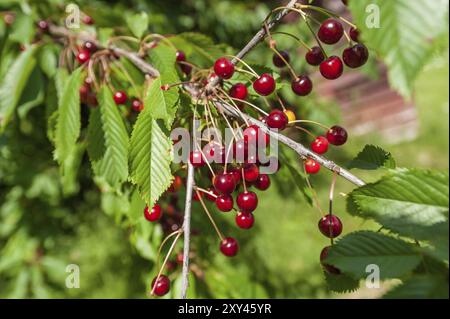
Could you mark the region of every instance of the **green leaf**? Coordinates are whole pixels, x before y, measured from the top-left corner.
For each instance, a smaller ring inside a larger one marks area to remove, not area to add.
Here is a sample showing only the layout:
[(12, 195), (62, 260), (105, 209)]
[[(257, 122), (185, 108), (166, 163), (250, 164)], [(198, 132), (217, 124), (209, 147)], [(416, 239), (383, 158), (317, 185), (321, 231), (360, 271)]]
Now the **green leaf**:
[(88, 152), (90, 156), (95, 175), (102, 182), (106, 182), (111, 188), (116, 188), (128, 178), (128, 134), (124, 123), (117, 106), (114, 102), (111, 91), (107, 86), (103, 86), (98, 94), (99, 102), (98, 110), (94, 109), (91, 113), (88, 131)]
[(78, 143), (74, 148), (67, 158), (63, 164), (61, 179), (63, 194), (67, 196), (77, 193), (79, 191), (78, 174), (81, 164), (84, 152), (86, 149), (86, 143)]
[(172, 181), (172, 176), (170, 166), (172, 160), (172, 156), (171, 152), (172, 146), (170, 139), (163, 133), (158, 124), (152, 116), (152, 108), (157, 108), (159, 103), (164, 103), (160, 94), (149, 95), (146, 106), (139, 115), (133, 130), (130, 142), (130, 173), (131, 181), (138, 186), (141, 196), (148, 206), (152, 207), (165, 190), (169, 187)]
[(436, 238), (448, 237), (449, 185), (448, 172), (442, 172), (414, 169), (407, 170), (403, 169), (392, 172), (377, 182), (356, 189), (349, 194), (347, 204), (350, 213), (364, 218), (372, 218), (384, 227), (401, 235), (422, 240), (432, 240)]
[(390, 169), (394, 169), (396, 166), (394, 159), (390, 153), (377, 146), (371, 145), (366, 145), (362, 151), (347, 165), (349, 169), (355, 168), (367, 170), (374, 170), (382, 167)]
[(413, 246), (401, 240), (379, 233), (364, 231), (360, 231), (346, 235), (330, 248), (328, 257), (325, 259), (326, 263), (333, 265), (345, 273), (356, 279), (365, 278), (368, 274), (366, 271), (366, 267), (371, 264), (377, 265), (380, 270), (380, 278), (384, 279), (389, 278), (397, 278), (407, 274), (413, 271), (421, 261), (421, 255)]
[(44, 78), (40, 69), (35, 67), (31, 74), (29, 78), (26, 86), (21, 97), (17, 107), (17, 112), (20, 119), (24, 119), (27, 115), (30, 110), (44, 103), (45, 95), (44, 89), (45, 83)]
[(80, 108), (80, 98), (79, 91), (82, 80), (82, 68), (77, 68), (69, 77), (65, 83), (62, 90), (58, 105), (58, 116), (55, 131), (55, 157), (60, 164), (62, 164), (69, 157), (75, 146), (80, 134), (81, 123)]
[(385, 299), (449, 299), (449, 291), (448, 278), (441, 276), (422, 275), (424, 276), (412, 276), (402, 284), (397, 286), (391, 290), (382, 297)]
[(149, 21), (147, 13), (143, 12), (142, 12), (132, 15), (127, 15), (126, 17), (126, 21), (129, 28), (132, 32), (137, 38), (141, 38), (148, 28), (148, 25)]
[(0, 85), (0, 132), (2, 132), (10, 120), (20, 99), (29, 77), (36, 64), (36, 60), (34, 56), (36, 49), (35, 47), (28, 49), (20, 54), (19, 56), (12, 65)]
[(359, 280), (357, 280), (347, 275), (342, 273), (340, 274), (332, 274), (325, 271), (324, 270), (324, 274), (327, 285), (329, 290), (339, 293), (347, 293), (352, 292), (358, 289), (359, 287)]
[[(425, 0), (412, 1), (408, 0), (385, 1), (381, 0), (361, 0), (348, 2), (355, 24), (360, 28), (363, 42), (378, 53), (387, 65), (389, 70), (389, 78), (391, 85), (403, 95), (409, 97), (415, 80), (425, 64), (432, 55), (433, 46), (430, 41), (442, 32), (446, 32), (448, 23), (447, 19), (448, 13), (448, 1), (442, 0), (431, 1)], [(378, 28), (373, 23), (378, 16), (380, 24)]]
[(41, 49), (39, 53), (39, 63), (40, 67), (47, 77), (52, 78), (55, 74), (57, 70), (57, 63), (58, 63), (56, 54), (53, 47), (50, 45), (46, 45), (41, 48)]
[(36, 28), (33, 21), (33, 19), (30, 15), (19, 14), (16, 18), (12, 28), (14, 29), (9, 36), (9, 39), (19, 43), (26, 44), (30, 44), (33, 39), (35, 34)]

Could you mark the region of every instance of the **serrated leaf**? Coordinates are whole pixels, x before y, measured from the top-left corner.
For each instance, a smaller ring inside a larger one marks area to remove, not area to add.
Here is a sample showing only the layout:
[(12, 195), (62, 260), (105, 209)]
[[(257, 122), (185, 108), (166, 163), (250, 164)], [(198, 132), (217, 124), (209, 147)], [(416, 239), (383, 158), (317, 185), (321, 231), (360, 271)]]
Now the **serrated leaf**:
[(172, 160), (172, 156), (171, 152), (172, 146), (170, 139), (163, 133), (158, 124), (152, 116), (152, 108), (158, 107), (158, 103), (164, 103), (159, 94), (149, 95), (145, 108), (139, 115), (133, 130), (130, 142), (130, 177), (132, 182), (137, 185), (141, 196), (148, 206), (152, 207), (162, 194), (170, 185), (172, 181), (172, 176), (170, 168), (170, 164)]
[(347, 204), (350, 213), (364, 218), (371, 218), (378, 222), (386, 228), (399, 234), (421, 240), (432, 240), (436, 238), (448, 238), (448, 223), (449, 187), (448, 172), (441, 172), (415, 169), (407, 170), (403, 169), (392, 172), (377, 182), (356, 189), (349, 194)]
[[(431, 39), (447, 29), (448, 1), (442, 0), (431, 1), (425, 0), (414, 1), (406, 0), (387, 1), (381, 0), (361, 0), (357, 1), (350, 1), (349, 5), (354, 21), (361, 30), (361, 35), (364, 43), (372, 49), (377, 51), (389, 68), (389, 78), (391, 85), (403, 95), (409, 97), (415, 80), (421, 70), (432, 54), (433, 46), (429, 44)], [(379, 26), (374, 24), (379, 17)]]
[(345, 274), (332, 274), (325, 271), (324, 270), (324, 274), (328, 289), (335, 292), (340, 293), (347, 293), (352, 292), (358, 289), (359, 287), (359, 280), (357, 280)]
[(121, 183), (127, 180), (128, 174), (128, 134), (124, 123), (117, 106), (113, 100), (112, 93), (107, 86), (103, 86), (98, 94), (99, 102), (99, 108), (91, 111), (90, 120), (88, 131), (88, 150), (96, 177), (107, 184), (114, 189), (119, 187)]
[(401, 240), (379, 233), (364, 231), (360, 231), (346, 235), (330, 248), (328, 256), (325, 261), (341, 270), (342, 272), (347, 274), (356, 279), (361, 279), (367, 277), (366, 267), (372, 264), (377, 265), (380, 270), (380, 278), (383, 279), (400, 277), (413, 271), (421, 261), (421, 255), (415, 247)]
[(374, 170), (382, 167), (390, 169), (394, 169), (396, 166), (394, 159), (390, 153), (377, 146), (371, 145), (366, 145), (362, 151), (347, 165), (349, 169), (355, 168), (367, 170)]
[(31, 74), (29, 78), (26, 86), (18, 104), (17, 108), (17, 112), (20, 119), (24, 119), (27, 115), (30, 110), (42, 104), (44, 101), (45, 96), (44, 89), (45, 82), (42, 73), (39, 68), (35, 67)]
[(395, 287), (383, 296), (384, 299), (449, 299), (449, 290), (448, 279), (442, 276), (422, 275), (424, 276), (414, 276), (410, 278), (402, 284)]
[(10, 67), (0, 86), (0, 132), (3, 131), (10, 120), (21, 97), (30, 75), (36, 64), (36, 60), (34, 56), (36, 49), (37, 48), (33, 47), (22, 52)]
[(132, 32), (137, 38), (141, 38), (145, 32), (148, 28), (148, 25), (149, 21), (147, 13), (143, 12), (142, 12), (131, 15), (126, 15), (126, 21), (129, 28)]
[(58, 105), (58, 116), (56, 124), (54, 142), (55, 140), (55, 157), (61, 165), (71, 153), (73, 150), (80, 134), (81, 123), (80, 106), (80, 98), (79, 91), (82, 81), (81, 76), (82, 72), (82, 68), (79, 68), (73, 72), (66, 81), (62, 90)]

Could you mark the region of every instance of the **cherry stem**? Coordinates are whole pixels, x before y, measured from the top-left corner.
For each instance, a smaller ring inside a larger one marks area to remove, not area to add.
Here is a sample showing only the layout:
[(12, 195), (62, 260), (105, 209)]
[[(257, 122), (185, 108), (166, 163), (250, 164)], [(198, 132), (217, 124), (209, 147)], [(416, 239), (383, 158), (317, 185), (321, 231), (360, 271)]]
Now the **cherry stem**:
[(322, 209), (319, 201), (318, 198), (317, 194), (314, 189), (309, 179), (309, 176), (306, 170), (304, 163), (302, 164), (306, 182), (308, 187), (311, 191), (313, 197), (313, 201), (314, 201), (317, 208), (322, 218), (325, 214)]
[(305, 128), (296, 125), (295, 127), (294, 125), (295, 128), (304, 132), (311, 136), (311, 137), (316, 138), (316, 136), (311, 132)]
[[(227, 98), (232, 104), (238, 112), (242, 115), (242, 113), (238, 106), (237, 105), (234, 101), (229, 94), (222, 89), (219, 88), (219, 92), (220, 90)], [(222, 102), (226, 102), (220, 96), (216, 95)], [(244, 121), (248, 127), (248, 125), (249, 125), (247, 120), (245, 118)]]
[(327, 126), (318, 122), (310, 120), (297, 120), (290, 122), (291, 124), (294, 123), (308, 123), (317, 125), (327, 130), (327, 132), (330, 128)]
[[(234, 100), (238, 102), (244, 103), (252, 107), (258, 111), (266, 116), (269, 114), (263, 110), (255, 105), (245, 100), (238, 99), (236, 98), (231, 98)], [(245, 119), (244, 120), (245, 122)]]
[(316, 11), (321, 13), (330, 17), (337, 18), (341, 20), (350, 26), (354, 28), (356, 28), (356, 25), (352, 23), (343, 17), (333, 12), (323, 8), (315, 6), (310, 5), (296, 4), (296, 8), (297, 7), (301, 9), (308, 9)]
[(225, 240), (223, 235), (219, 229), (211, 215), (202, 198), (198, 189), (196, 189), (197, 196), (203, 208), (215, 230), (217, 234), (221, 241)]
[(293, 38), (303, 46), (309, 51), (311, 51), (311, 48), (302, 40), (298, 37), (292, 34), (287, 32), (278, 31), (276, 32), (272, 32), (272, 35), (285, 35), (289, 36)]
[(241, 63), (251, 71), (256, 78), (260, 77), (259, 76), (255, 71), (255, 70), (248, 65), (244, 60), (232, 55), (227, 55), (225, 56), (230, 57), (236, 60)]
[(315, 38), (316, 42), (327, 60), (328, 56), (321, 43), (308, 20), (308, 16), (303, 11), (299, 11), (309, 30), (313, 36)]
[[(116, 65), (125, 76), (131, 84), (136, 93), (141, 94), (140, 91), (137, 88), (137, 86), (133, 79), (129, 73), (120, 61), (116, 61), (115, 63)], [(141, 95), (138, 97), (142, 98), (142, 96)]]
[(245, 179), (244, 169), (242, 166), (241, 171), (243, 184), (244, 192), (247, 192), (246, 180)]
[(209, 191), (199, 187), (195, 186), (194, 189), (209, 195), (215, 198), (219, 197), (218, 196), (212, 192)]
[[(337, 178), (337, 175), (334, 171), (333, 173), (332, 182), (330, 187), (329, 198), (329, 216), (332, 217), (333, 211), (333, 205), (334, 191)], [(330, 234), (332, 234), (332, 225), (331, 221), (332, 221), (330, 218), (329, 229)], [(335, 244), (334, 243), (333, 238), (330, 238), (331, 245)]]
[(288, 61), (287, 61), (275, 47), (270, 46), (270, 49), (285, 63), (289, 70), (291, 74), (294, 79), (297, 78), (297, 75), (295, 71)]

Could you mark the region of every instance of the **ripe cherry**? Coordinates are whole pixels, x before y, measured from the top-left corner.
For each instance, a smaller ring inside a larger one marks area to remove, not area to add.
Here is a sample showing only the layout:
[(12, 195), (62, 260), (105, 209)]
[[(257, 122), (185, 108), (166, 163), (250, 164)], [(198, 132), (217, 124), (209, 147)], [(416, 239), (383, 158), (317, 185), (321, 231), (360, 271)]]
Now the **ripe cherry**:
[(191, 164), (196, 168), (205, 166), (206, 164), (205, 160), (202, 153), (198, 150), (195, 150), (190, 153), (189, 159)]
[(242, 83), (238, 83), (234, 85), (233, 85), (230, 90), (229, 93), (230, 96), (235, 99), (244, 100), (247, 98), (248, 94), (248, 90), (246, 86)]
[(367, 47), (362, 44), (359, 43), (347, 48), (343, 51), (343, 60), (346, 65), (351, 68), (356, 68), (360, 67), (366, 63), (368, 59), (369, 53)]
[(296, 121), (296, 117), (295, 113), (291, 110), (286, 109), (284, 112), (286, 115), (288, 119), (288, 123)]
[(260, 129), (258, 125), (249, 125), (243, 132), (244, 140), (245, 140), (250, 144), (248, 145), (252, 145), (256, 147), (261, 146), (265, 146), (269, 145), (270, 141), (270, 139), (269, 135), (264, 132)]
[(252, 213), (240, 212), (236, 215), (236, 216), (235, 220), (238, 227), (239, 227), (242, 229), (249, 229), (253, 227), (254, 221), (254, 216)]
[(311, 48), (311, 50), (306, 53), (305, 58), (308, 64), (315, 66), (317, 66), (324, 61), (325, 57), (322, 50), (319, 46), (315, 46)]
[(346, 130), (342, 127), (335, 125), (328, 130), (326, 134), (326, 138), (328, 142), (334, 145), (339, 146), (345, 144), (348, 138), (348, 135)]
[(253, 87), (256, 92), (260, 95), (265, 96), (272, 94), (275, 91), (276, 85), (274, 78), (270, 75), (266, 73), (263, 73), (257, 80), (253, 82)]
[(320, 64), (320, 71), (323, 77), (327, 79), (333, 80), (338, 78), (342, 75), (343, 71), (343, 63), (341, 59), (336, 56), (332, 56)]
[(219, 193), (223, 194), (230, 194), (235, 190), (236, 184), (235, 178), (233, 174), (227, 173), (223, 173), (216, 175), (213, 181), (214, 186)]
[(49, 25), (48, 21), (44, 20), (42, 20), (37, 23), (38, 28), (42, 31), (45, 32), (47, 32), (49, 29)]
[(144, 216), (148, 221), (153, 222), (159, 220), (162, 214), (162, 210), (160, 206), (161, 205), (155, 204), (151, 210), (150, 211), (147, 205), (144, 209)]
[(242, 177), (242, 173), (241, 169), (237, 168), (233, 168), (229, 170), (229, 174), (231, 174), (232, 175), (236, 185), (238, 185), (241, 181)]
[(341, 220), (336, 216), (334, 215), (325, 215), (327, 216), (321, 218), (319, 221), (318, 225), (319, 229), (323, 235), (329, 238), (336, 238), (342, 233), (343, 227)]
[(166, 276), (161, 274), (159, 277), (155, 277), (153, 280), (151, 285), (153, 294), (157, 295), (158, 296), (163, 296), (167, 294), (169, 292), (170, 288), (170, 279)]
[(90, 60), (90, 52), (86, 50), (80, 50), (77, 55), (76, 58), (79, 63), (79, 64), (83, 64)]
[(267, 190), (270, 186), (271, 182), (269, 176), (266, 174), (260, 174), (254, 184), (254, 186), (258, 189), (263, 191)]
[(309, 77), (305, 75), (302, 75), (292, 81), (291, 87), (293, 92), (297, 95), (300, 96), (305, 96), (311, 93), (313, 86), (312, 82)]
[(234, 159), (239, 162), (241, 162), (245, 161), (248, 157), (249, 151), (248, 143), (245, 139), (241, 139), (233, 143), (233, 149)]
[(140, 112), (144, 109), (144, 105), (142, 101), (140, 99), (134, 98), (131, 103), (132, 109), (136, 112)]
[(93, 18), (87, 15), (86, 15), (82, 18), (82, 22), (87, 25), (93, 25), (95, 22)]
[(277, 110), (274, 110), (268, 115), (267, 120), (267, 125), (271, 128), (282, 130), (285, 128), (288, 123), (288, 118), (284, 112), (280, 110), (276, 109)]
[(258, 204), (258, 199), (256, 193), (250, 191), (246, 191), (239, 194), (238, 195), (236, 201), (238, 206), (241, 211), (249, 213), (253, 212), (256, 208)]
[[(288, 52), (283, 50), (284, 51), (279, 51), (279, 55), (276, 53), (274, 53), (273, 58), (273, 64), (277, 67), (281, 68), (286, 66), (286, 62), (289, 63), (290, 61), (290, 57)], [(280, 54), (283, 58), (283, 59), (280, 57)]]
[(186, 56), (184, 52), (180, 50), (177, 50), (176, 53), (176, 61), (178, 62), (182, 62), (186, 61)]
[(327, 246), (323, 248), (320, 254), (320, 261), (324, 269), (328, 272), (332, 274), (336, 274), (337, 275), (341, 273), (341, 271), (337, 268), (331, 265), (324, 263), (324, 261), (328, 255), (329, 250), (331, 246)]
[(343, 27), (341, 23), (335, 19), (331, 18), (325, 20), (321, 25), (318, 32), (318, 36), (321, 41), (327, 44), (334, 44), (338, 42), (340, 40), (344, 33), (344, 31)]
[(225, 58), (220, 58), (215, 62), (214, 67), (214, 72), (220, 77), (224, 79), (229, 79), (233, 76), (234, 72), (234, 66), (231, 62), (231, 61)]
[(359, 42), (359, 38), (360, 34), (359, 30), (353, 27), (351, 27), (349, 31), (350, 38), (354, 41), (357, 42)]
[(318, 136), (311, 144), (311, 148), (315, 153), (319, 154), (323, 154), (327, 152), (329, 144), (328, 140), (324, 137), (322, 136)]
[(207, 191), (209, 192), (205, 193), (205, 198), (212, 202), (215, 202), (219, 194), (214, 188), (208, 188)]
[(123, 91), (117, 91), (116, 93), (115, 91), (113, 98), (116, 104), (119, 105), (125, 104), (127, 100), (127, 94)]
[(257, 165), (253, 163), (249, 164), (246, 164), (244, 167), (244, 177), (245, 181), (250, 182), (250, 183), (254, 182), (258, 179), (259, 175), (259, 169)]
[(239, 247), (237, 240), (231, 237), (227, 237), (222, 240), (220, 244), (220, 249), (223, 254), (228, 257), (232, 257), (236, 255), (238, 253)]
[(91, 53), (95, 53), (93, 52), (97, 51), (97, 46), (94, 42), (90, 41), (85, 41), (87, 42), (84, 42), (82, 46), (83, 50), (86, 50), (90, 52)]
[(231, 195), (221, 195), (216, 198), (215, 202), (218, 209), (223, 212), (228, 212), (232, 210), (233, 208), (233, 199)]
[(315, 160), (308, 158), (307, 160), (306, 158), (304, 165), (305, 165), (305, 169), (308, 174), (317, 174), (320, 170), (320, 164), (315, 161)]

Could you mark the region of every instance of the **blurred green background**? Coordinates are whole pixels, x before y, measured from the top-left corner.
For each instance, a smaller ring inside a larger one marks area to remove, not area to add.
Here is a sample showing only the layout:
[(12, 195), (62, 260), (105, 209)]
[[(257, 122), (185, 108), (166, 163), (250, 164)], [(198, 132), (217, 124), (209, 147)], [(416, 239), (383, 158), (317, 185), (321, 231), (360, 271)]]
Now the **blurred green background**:
[[(0, 298), (49, 297), (78, 298), (145, 298), (152, 277), (155, 273), (154, 254), (161, 240), (161, 232), (155, 229), (150, 237), (152, 248), (140, 238), (130, 238), (130, 228), (123, 225), (116, 210), (121, 200), (100, 195), (91, 178), (88, 160), (84, 159), (79, 173), (80, 191), (74, 196), (64, 197), (60, 188), (57, 165), (52, 158), (52, 147), (45, 135), (45, 121), (38, 121), (45, 111), (34, 109), (26, 121), (14, 122), (8, 135), (0, 138)], [(218, 253), (218, 241), (199, 205), (195, 206), (193, 212), (193, 227), (200, 230), (199, 235), (194, 237), (195, 255), (193, 259), (196, 277), (189, 293), (191, 297), (236, 298), (309, 298), (374, 297), (381, 295), (380, 291), (361, 291), (340, 295), (328, 291), (319, 262), (319, 253), (328, 242), (317, 230), (318, 212), (306, 204), (293, 188), (277, 192), (273, 189), (262, 196), (256, 213), (257, 225), (249, 232), (237, 231), (232, 217), (215, 215), (222, 227), (239, 238), (242, 245), (239, 257), (227, 259)], [(242, 47), (258, 28), (269, 9), (279, 5), (279, 1), (221, 1), (215, 0), (165, 1), (154, 0), (150, 1), (109, 1), (107, 14), (97, 13), (105, 8), (105, 1), (80, 1), (81, 8), (94, 16), (98, 24), (114, 25), (121, 17), (123, 10), (144, 10), (150, 14), (151, 32), (167, 34), (189, 31), (203, 32), (219, 43), (226, 43), (236, 48)], [(419, 129), (417, 138), (412, 141), (394, 144), (372, 132), (367, 136), (352, 137), (344, 148), (330, 152), (330, 157), (341, 163), (348, 161), (367, 143), (379, 145), (393, 154), (399, 166), (448, 169), (449, 135), (448, 91), (449, 81), (448, 44), (444, 53), (434, 56), (421, 73), (414, 85), (413, 99), (418, 111)], [(335, 210), (343, 220), (345, 233), (359, 228), (373, 229), (377, 226), (349, 216), (345, 212), (345, 199), (338, 195), (335, 201)], [(335, 105), (321, 100), (315, 95), (306, 104), (320, 105), (320, 119), (330, 123), (339, 116)], [(80, 289), (65, 288), (66, 266), (73, 263), (81, 268)], [(311, 178), (325, 207), (330, 179), (329, 173)], [(43, 16), (55, 10), (63, 10), (65, 1), (52, 0), (39, 7), (38, 15)], [(258, 48), (249, 58), (261, 64), (271, 65), (271, 55), (265, 48)], [(175, 279), (174, 296), (178, 296), (180, 269), (177, 265), (171, 276)], [(353, 186), (342, 180), (338, 180), (338, 193), (347, 193)], [(303, 32), (303, 27), (293, 23), (282, 28), (294, 33)], [(376, 180), (377, 176), (372, 173), (356, 171), (366, 181)], [(0, 4), (0, 10), (17, 5), (18, 1), (5, 1)], [(300, 100), (289, 98), (289, 102), (301, 112)], [(295, 67), (301, 67), (302, 59), (293, 57)], [(31, 121), (33, 127), (32, 134), (25, 133)], [(295, 47), (295, 43), (287, 42), (283, 45)], [(33, 6), (37, 1), (22, 1)], [(17, 139), (20, 143), (8, 142)], [(153, 227), (146, 224), (138, 227)]]

